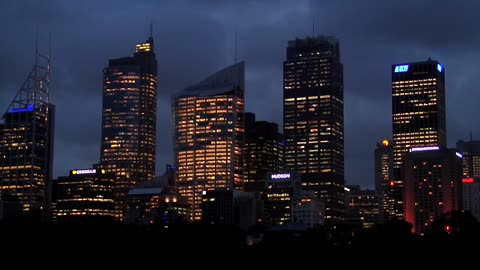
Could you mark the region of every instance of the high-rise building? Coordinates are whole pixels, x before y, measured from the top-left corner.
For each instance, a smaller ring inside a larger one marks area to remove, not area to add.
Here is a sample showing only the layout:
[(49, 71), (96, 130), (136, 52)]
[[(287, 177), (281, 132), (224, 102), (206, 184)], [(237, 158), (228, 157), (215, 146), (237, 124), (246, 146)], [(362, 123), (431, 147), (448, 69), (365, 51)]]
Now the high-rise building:
[(22, 204), (23, 213), (47, 217), (50, 203), (49, 199), (53, 168), (54, 119), (55, 113), (55, 106), (49, 103), (50, 75), (50, 58), (37, 53), (37, 59), (34, 67), (0, 121), (0, 197), (7, 197)]
[(323, 202), (314, 193), (314, 191), (302, 191), (301, 195), (292, 198), (292, 223), (299, 224), (303, 224), (309, 227), (314, 227), (325, 224), (325, 206)]
[(245, 166), (244, 177), (244, 190), (248, 192), (262, 192), (265, 188), (265, 182), (269, 173), (277, 172), (283, 170), (283, 135), (278, 132), (278, 124), (264, 121), (255, 121), (255, 114), (251, 113), (245, 113), (245, 157), (244, 162)]
[(480, 141), (475, 141), (471, 140), (467, 142), (461, 140), (457, 142), (457, 149), (463, 156), (463, 209), (470, 212), (479, 222), (480, 220)]
[(56, 197), (54, 215), (55, 222), (62, 223), (102, 222), (110, 221), (114, 221), (114, 208), (115, 204), (114, 197), (114, 193), (115, 175), (106, 171), (105, 169), (93, 169), (79, 169), (71, 170), (69, 176), (59, 177), (56, 184)]
[(371, 227), (375, 224), (382, 224), (384, 220), (384, 210), (382, 202), (382, 195), (373, 190), (364, 190), (357, 186), (349, 186), (348, 198), (347, 215), (347, 221), (350, 223), (361, 226), (363, 228), (367, 228)]
[(445, 68), (437, 61), (429, 59), (424, 62), (419, 62), (393, 65), (391, 70), (392, 74), (392, 105), (393, 127), (394, 173), (392, 187), (396, 203), (395, 208), (395, 215), (398, 219), (403, 217), (404, 200), (403, 196), (404, 178), (402, 175), (402, 166), (404, 159), (404, 155), (409, 152), (411, 148), (433, 146), (446, 147), (446, 142), (445, 81)]
[(201, 210), (202, 194), (205, 191), (243, 189), (243, 179), (244, 123), (244, 79), (245, 75), (244, 62), (240, 62), (224, 69), (214, 74), (197, 84), (186, 88), (175, 97), (172, 105), (174, 113), (175, 144), (176, 186), (179, 193), (187, 199), (192, 211), (191, 220), (198, 221), (202, 216)]
[(285, 165), (287, 170), (300, 173), (302, 177), (302, 183), (306, 189), (315, 190), (325, 203), (326, 211), (326, 218), (333, 221), (341, 219), (344, 209), (344, 135), (343, 66), (340, 60), (340, 50), (339, 41), (333, 37), (320, 36), (288, 41), (287, 58), (284, 64), (284, 111)]
[(406, 154), (404, 158), (405, 194), (405, 220), (413, 224), (413, 231), (419, 234), (423, 234), (428, 227), (438, 218), (443, 214), (450, 211), (462, 209), (462, 156), (453, 149), (443, 149), (437, 146), (424, 147), (412, 148), (410, 152)]
[(377, 194), (381, 196), (384, 211), (383, 211), (387, 218), (391, 217), (395, 217), (395, 199), (393, 195), (393, 188), (394, 184), (393, 179), (393, 147), (391, 141), (384, 139), (381, 143), (377, 143), (377, 146), (374, 153), (375, 163), (375, 190)]
[(157, 62), (154, 50), (153, 38), (151, 36), (145, 43), (137, 44), (134, 56), (110, 60), (108, 67), (104, 68), (103, 95), (101, 161), (102, 168), (116, 174), (116, 189), (115, 187), (117, 218), (122, 219), (123, 205), (128, 191), (141, 181), (153, 180), (155, 176), (156, 130), (157, 88)]

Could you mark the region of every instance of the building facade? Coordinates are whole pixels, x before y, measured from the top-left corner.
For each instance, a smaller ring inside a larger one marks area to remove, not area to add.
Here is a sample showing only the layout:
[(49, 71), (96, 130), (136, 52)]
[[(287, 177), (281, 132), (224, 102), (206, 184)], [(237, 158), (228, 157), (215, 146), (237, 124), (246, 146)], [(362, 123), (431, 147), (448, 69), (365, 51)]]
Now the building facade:
[(349, 223), (361, 226), (363, 228), (367, 228), (371, 227), (375, 224), (382, 224), (384, 221), (384, 206), (382, 202), (383, 196), (375, 191), (377, 190), (366, 190), (362, 189), (358, 186), (348, 186), (349, 191), (347, 196), (348, 200), (347, 219)]
[(284, 114), (285, 164), (286, 170), (300, 173), (302, 177), (302, 182), (305, 188), (316, 192), (325, 203), (326, 211), (326, 218), (333, 221), (342, 219), (344, 207), (344, 124), (343, 66), (340, 60), (340, 50), (339, 41), (333, 37), (318, 36), (288, 41), (287, 58), (283, 65), (284, 75)]
[(413, 231), (419, 234), (423, 234), (428, 227), (438, 218), (443, 214), (450, 211), (462, 209), (462, 159), (461, 155), (453, 149), (444, 149), (436, 146), (434, 147), (426, 147), (412, 148), (411, 152), (405, 155), (404, 164), (405, 186), (405, 220), (413, 224)]
[(36, 64), (4, 114), (0, 121), (0, 201), (4, 197), (11, 201), (17, 201), (22, 205), (23, 213), (46, 217), (49, 215), (50, 195), (50, 187), (53, 169), (53, 150), (54, 138), (55, 106), (49, 102), (50, 76), (50, 58), (37, 53)]
[(244, 63), (240, 62), (224, 69), (212, 75), (201, 82), (185, 89), (174, 97), (172, 106), (174, 115), (175, 145), (176, 187), (180, 195), (186, 198), (191, 208), (191, 220), (198, 221), (202, 219), (202, 192), (207, 191), (243, 189), (244, 171), (243, 165), (245, 124), (244, 117), (244, 90), (245, 85), (244, 81), (245, 75)]
[(395, 204), (393, 174), (393, 146), (390, 140), (384, 139), (381, 143), (377, 143), (377, 146), (374, 153), (375, 171), (375, 189), (377, 194), (381, 196), (385, 216), (388, 218), (395, 217)]
[(255, 114), (251, 113), (245, 113), (245, 135), (244, 184), (244, 190), (248, 192), (263, 192), (266, 180), (269, 174), (280, 171), (283, 171), (283, 135), (278, 132), (278, 124), (264, 121), (255, 121)]
[(477, 220), (480, 221), (480, 141), (475, 141), (471, 140), (466, 142), (461, 140), (457, 142), (457, 149), (463, 156), (463, 209), (470, 212)]
[(134, 56), (109, 60), (109, 66), (103, 70), (103, 99), (102, 124), (101, 164), (105, 170), (116, 174), (116, 186), (115, 190), (117, 218), (122, 220), (123, 207), (128, 191), (141, 181), (154, 180), (155, 174), (157, 88), (157, 62), (154, 50), (153, 38), (151, 36), (145, 43), (137, 44)]
[(314, 194), (314, 191), (303, 191), (300, 195), (292, 199), (292, 223), (297, 224), (303, 224), (310, 228), (325, 224), (325, 206), (323, 202)]
[(185, 199), (178, 195), (172, 192), (165, 186), (163, 181), (159, 180), (154, 180), (152, 181), (147, 181), (139, 184), (133, 189), (129, 191), (125, 204), (124, 223), (126, 224), (149, 225), (155, 224), (163, 227), (173, 224), (186, 222), (189, 215), (189, 207)]
[(54, 213), (54, 219), (56, 223), (73, 223), (96, 222), (110, 222), (114, 220), (115, 216), (114, 185), (115, 187), (115, 174), (107, 172), (103, 169), (93, 169), (79, 169), (71, 170), (69, 176), (59, 177), (56, 184), (56, 197)]
[(263, 194), (264, 202), (265, 223), (272, 226), (292, 223), (292, 205), (293, 199), (299, 197), (302, 191), (301, 180), (301, 175), (294, 173), (277, 173), (268, 175), (265, 190)]
[(404, 204), (403, 192), (404, 186), (404, 178), (402, 175), (402, 168), (405, 154), (409, 152), (411, 148), (418, 147), (437, 146), (445, 148), (447, 140), (446, 135), (445, 80), (445, 68), (437, 61), (429, 59), (424, 62), (419, 62), (393, 65), (391, 69), (392, 75), (392, 107), (393, 129), (394, 172), (393, 186), (392, 186), (396, 203), (395, 208), (395, 216), (402, 219)]

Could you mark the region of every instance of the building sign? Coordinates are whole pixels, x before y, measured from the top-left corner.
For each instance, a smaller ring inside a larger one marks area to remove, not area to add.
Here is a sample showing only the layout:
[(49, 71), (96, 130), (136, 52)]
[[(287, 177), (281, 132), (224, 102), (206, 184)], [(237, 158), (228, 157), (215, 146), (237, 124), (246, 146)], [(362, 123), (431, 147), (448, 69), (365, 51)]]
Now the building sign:
[(437, 70), (440, 72), (442, 72), (443, 68), (443, 66), (439, 64), (437, 64)]
[(396, 66), (394, 70), (395, 73), (403, 72), (407, 72), (409, 68), (409, 65), (398, 65), (400, 66)]
[(475, 182), (474, 179), (475, 178), (463, 178), (462, 181), (462, 183), (466, 184), (470, 184)]
[(90, 174), (94, 174), (96, 173), (96, 169), (81, 169), (77, 170), (73, 170), (72, 173), (74, 175)]
[(291, 176), (290, 173), (283, 173), (281, 174), (273, 174), (271, 175), (271, 179), (290, 179)]
[(29, 104), (26, 108), (21, 108), (11, 109), (7, 112), (10, 113), (14, 113), (29, 112), (33, 112), (34, 110), (34, 106), (33, 104)]
[(411, 152), (424, 151), (431, 151), (438, 150), (441, 148), (437, 146), (429, 146), (427, 147), (415, 147), (411, 149)]

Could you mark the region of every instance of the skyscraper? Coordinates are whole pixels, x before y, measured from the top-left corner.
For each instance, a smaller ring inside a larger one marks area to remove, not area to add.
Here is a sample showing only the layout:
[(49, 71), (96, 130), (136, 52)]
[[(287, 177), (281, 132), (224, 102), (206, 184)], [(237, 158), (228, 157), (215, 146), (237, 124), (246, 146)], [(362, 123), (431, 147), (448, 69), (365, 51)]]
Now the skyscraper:
[(174, 97), (173, 102), (175, 138), (175, 161), (177, 170), (176, 186), (181, 196), (186, 197), (191, 208), (192, 220), (197, 221), (201, 219), (202, 192), (206, 191), (243, 189), (243, 153), (245, 124), (244, 119), (244, 62), (240, 62), (224, 69), (210, 76), (203, 81), (187, 88)]
[(324, 200), (326, 209), (326, 219), (335, 220), (341, 219), (344, 209), (344, 120), (343, 97), (343, 66), (340, 60), (340, 50), (339, 41), (333, 37), (320, 36), (288, 41), (287, 58), (284, 64), (284, 113), (285, 165), (287, 170), (301, 173), (303, 187), (318, 192), (319, 197)]
[(244, 190), (250, 192), (262, 192), (265, 188), (265, 182), (269, 173), (283, 171), (283, 135), (278, 132), (278, 124), (264, 121), (255, 121), (255, 114), (251, 113), (245, 113), (245, 153)]
[(145, 43), (137, 44), (135, 56), (109, 60), (109, 66), (104, 69), (102, 125), (101, 166), (116, 175), (116, 186), (115, 190), (117, 218), (121, 219), (125, 199), (129, 189), (133, 188), (138, 182), (155, 179), (156, 127), (157, 83), (157, 62), (154, 50), (153, 38), (151, 36)]
[(404, 200), (403, 196), (404, 178), (402, 175), (402, 166), (405, 154), (415, 147), (435, 146), (446, 147), (446, 124), (445, 91), (445, 69), (439, 62), (429, 59), (427, 61), (421, 62), (392, 65), (392, 105), (393, 127), (394, 171), (394, 177), (392, 186), (396, 203), (395, 208), (395, 217), (402, 218)]
[(444, 213), (454, 210), (462, 210), (462, 159), (461, 154), (457, 153), (454, 149), (443, 149), (437, 146), (425, 147), (412, 148), (410, 153), (408, 153), (404, 156), (405, 210), (405, 217), (406, 221), (412, 223), (414, 232), (420, 234), (424, 233), (429, 226)]
[(8, 197), (21, 203), (24, 213), (32, 213), (43, 215), (49, 206), (50, 184), (52, 179), (53, 161), (54, 124), (55, 106), (49, 103), (50, 77), (50, 57), (36, 53), (37, 58), (34, 67), (0, 121), (0, 197)]
[(377, 147), (374, 152), (375, 162), (375, 185), (376, 193), (381, 196), (383, 208), (384, 212), (387, 217), (395, 217), (395, 199), (393, 195), (393, 189), (394, 184), (393, 179), (393, 147), (391, 141), (384, 139), (381, 143), (377, 143)]

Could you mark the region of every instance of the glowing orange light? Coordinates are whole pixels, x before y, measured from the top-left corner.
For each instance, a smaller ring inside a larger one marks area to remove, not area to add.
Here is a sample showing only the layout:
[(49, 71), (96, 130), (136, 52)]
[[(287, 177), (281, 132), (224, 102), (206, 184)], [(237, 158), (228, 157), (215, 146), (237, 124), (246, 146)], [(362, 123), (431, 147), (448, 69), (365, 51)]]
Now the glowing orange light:
[(393, 187), (394, 187), (395, 184), (394, 181), (390, 181), (390, 186)]
[(463, 178), (462, 181), (462, 183), (467, 184), (474, 183), (474, 178)]
[(385, 139), (385, 140), (382, 141), (382, 143), (384, 146), (388, 146), (389, 145), (389, 141)]

